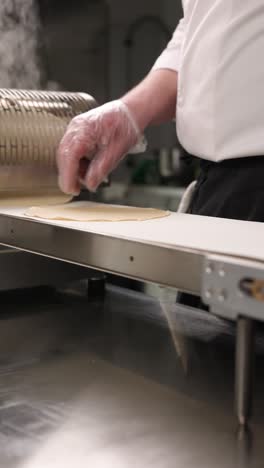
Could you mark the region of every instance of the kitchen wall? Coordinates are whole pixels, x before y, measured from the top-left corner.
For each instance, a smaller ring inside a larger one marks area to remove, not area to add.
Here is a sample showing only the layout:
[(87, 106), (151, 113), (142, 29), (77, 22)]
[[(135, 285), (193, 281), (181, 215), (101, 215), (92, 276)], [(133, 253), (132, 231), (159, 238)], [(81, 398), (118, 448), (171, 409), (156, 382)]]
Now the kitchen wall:
[[(46, 61), (47, 79), (58, 82), (62, 89), (87, 91), (94, 95), (100, 103), (118, 97), (142, 78), (149, 70), (165, 45), (181, 15), (181, 0), (110, 0), (106, 2), (102, 0), (91, 1), (77, 0), (73, 2), (67, 2), (67, 7), (60, 6), (57, 11), (55, 7), (48, 14), (42, 13), (44, 50), (46, 51)], [(149, 136), (151, 148), (157, 149), (164, 145), (173, 146), (175, 141), (175, 129), (171, 126), (167, 126), (156, 131), (152, 132)], [(137, 21), (142, 18), (149, 18), (140, 26)], [(133, 23), (135, 28), (130, 29)], [(127, 42), (127, 38), (133, 41)]]
[[(48, 79), (59, 82), (63, 88), (89, 90), (100, 99), (115, 98), (125, 91), (129, 85), (137, 81), (149, 70), (155, 59), (167, 42), (167, 38), (159, 25), (150, 22), (139, 28), (134, 36), (135, 41), (130, 50), (130, 64), (128, 64), (127, 54), (128, 50), (125, 42), (131, 25), (144, 16), (154, 16), (159, 18), (171, 32), (180, 17), (180, 0), (132, 0), (84, 1), (76, 0), (72, 6), (62, 7), (63, 3), (57, 11), (55, 7), (48, 13), (42, 12), (43, 26), (43, 40), (46, 51), (46, 62)], [(127, 65), (132, 69), (132, 76), (128, 77)]]
[(128, 48), (123, 44), (131, 25), (144, 16), (155, 16), (159, 18), (168, 29), (169, 32), (173, 31), (181, 15), (181, 7), (180, 0), (155, 0), (141, 1), (107, 0), (110, 6), (111, 16), (111, 59), (110, 57), (111, 69), (110, 88), (112, 97), (117, 97), (126, 90), (128, 86), (140, 80), (148, 71), (161, 51), (165, 46), (167, 42), (167, 36), (162, 32), (161, 25), (149, 22), (145, 22), (135, 35), (135, 42), (130, 55), (130, 59), (131, 63), (130, 67), (132, 72), (129, 80), (127, 76), (127, 72), (126, 68), (128, 59), (127, 58)]
[(56, 2), (48, 9), (40, 8), (42, 24), (42, 35), (44, 63), (46, 71), (46, 77), (48, 81), (56, 82), (63, 89), (71, 91), (84, 91), (89, 92), (97, 97), (99, 101), (105, 99), (108, 82), (108, 69), (107, 65), (108, 55), (108, 38), (106, 34), (106, 27), (108, 11), (103, 0), (93, 1), (83, 1), (77, 0), (71, 4), (57, 6)]

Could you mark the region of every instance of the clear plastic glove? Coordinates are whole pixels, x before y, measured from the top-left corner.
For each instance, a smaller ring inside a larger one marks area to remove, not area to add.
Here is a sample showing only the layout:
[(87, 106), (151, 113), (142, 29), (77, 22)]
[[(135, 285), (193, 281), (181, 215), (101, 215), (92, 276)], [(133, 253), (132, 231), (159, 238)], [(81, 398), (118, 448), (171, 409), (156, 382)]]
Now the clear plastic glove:
[(79, 194), (82, 185), (86, 186), (90, 191), (95, 191), (128, 152), (141, 152), (145, 150), (146, 146), (145, 141), (141, 134), (137, 124), (128, 107), (120, 100), (115, 100), (76, 117), (71, 121), (65, 134), (60, 144), (57, 155), (57, 161), (59, 173), (59, 184), (62, 191), (66, 193), (75, 195)]

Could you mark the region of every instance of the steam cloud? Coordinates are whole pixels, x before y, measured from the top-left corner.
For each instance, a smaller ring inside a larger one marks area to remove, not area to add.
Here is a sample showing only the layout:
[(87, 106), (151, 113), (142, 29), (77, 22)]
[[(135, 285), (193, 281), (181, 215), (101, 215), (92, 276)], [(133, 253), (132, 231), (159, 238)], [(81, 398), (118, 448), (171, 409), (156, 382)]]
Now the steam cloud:
[(36, 89), (40, 87), (41, 75), (39, 66), (37, 49), (38, 43), (38, 36), (39, 22), (38, 15), (34, 0), (0, 0), (0, 87), (7, 88)]

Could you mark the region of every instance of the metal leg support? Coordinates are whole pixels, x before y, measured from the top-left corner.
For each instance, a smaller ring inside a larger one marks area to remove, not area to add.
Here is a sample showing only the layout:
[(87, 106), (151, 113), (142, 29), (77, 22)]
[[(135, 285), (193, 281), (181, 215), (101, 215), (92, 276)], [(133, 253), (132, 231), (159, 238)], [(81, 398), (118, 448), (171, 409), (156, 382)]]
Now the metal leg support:
[(254, 348), (254, 324), (252, 320), (244, 317), (239, 317), (237, 324), (236, 351), (235, 368), (235, 397), (236, 411), (239, 423), (239, 425), (245, 427), (248, 423), (251, 415), (252, 403), (253, 372)]
[(251, 464), (251, 460), (253, 449), (253, 437), (251, 431), (249, 427), (246, 427), (240, 426), (237, 433), (237, 460), (236, 467), (239, 468), (249, 468), (250, 464)]

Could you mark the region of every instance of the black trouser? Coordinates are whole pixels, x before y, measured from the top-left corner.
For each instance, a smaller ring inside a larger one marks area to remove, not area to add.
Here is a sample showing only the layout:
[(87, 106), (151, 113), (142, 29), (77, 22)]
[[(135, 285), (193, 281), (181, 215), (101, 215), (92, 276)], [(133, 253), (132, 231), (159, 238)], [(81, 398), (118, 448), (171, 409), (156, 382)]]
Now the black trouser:
[[(188, 213), (207, 216), (252, 221), (264, 222), (264, 156), (251, 157), (235, 159), (224, 161), (218, 163), (200, 160), (200, 172), (194, 194), (189, 208)], [(193, 307), (206, 308), (199, 297), (184, 293), (180, 293), (177, 301)]]

